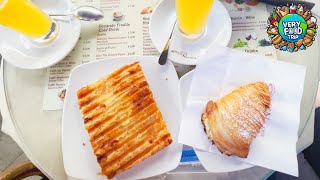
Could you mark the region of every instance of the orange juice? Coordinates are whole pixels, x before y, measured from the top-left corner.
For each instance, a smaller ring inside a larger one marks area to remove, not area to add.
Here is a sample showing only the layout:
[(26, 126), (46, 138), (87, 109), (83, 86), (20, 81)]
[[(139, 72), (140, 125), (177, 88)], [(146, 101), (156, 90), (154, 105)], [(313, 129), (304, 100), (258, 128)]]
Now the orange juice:
[(207, 21), (208, 16), (214, 0), (176, 0), (176, 9), (178, 25), (180, 30), (184, 33), (188, 35), (189, 34), (201, 34), (203, 31)]
[(37, 38), (46, 35), (50, 31), (52, 24), (51, 18), (37, 7), (29, 0), (0, 0), (0, 24), (6, 26), (22, 33), (28, 36)]

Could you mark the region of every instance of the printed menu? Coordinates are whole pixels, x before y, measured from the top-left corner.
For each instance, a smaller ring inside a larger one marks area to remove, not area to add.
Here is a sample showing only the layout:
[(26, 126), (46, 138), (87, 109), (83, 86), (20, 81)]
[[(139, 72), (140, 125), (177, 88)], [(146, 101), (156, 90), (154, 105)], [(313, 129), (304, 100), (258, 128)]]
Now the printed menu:
[(80, 38), (77, 44), (70, 54), (62, 61), (55, 65), (47, 69), (45, 87), (44, 93), (43, 110), (55, 110), (62, 109), (66, 90), (65, 90), (71, 70), (78, 65), (98, 59), (103, 59), (111, 57), (124, 56), (144, 55), (153, 56), (158, 56), (158, 52), (153, 45), (149, 33), (149, 25), (150, 15), (159, 0), (138, 1), (134, 0), (73, 0), (73, 3), (77, 6), (87, 5), (99, 8), (104, 12), (105, 17), (103, 20), (96, 22), (81, 22), (81, 33)]
[(267, 30), (267, 22), (269, 15), (267, 9), (266, 4), (253, 0), (248, 3), (240, 0), (222, 0), (222, 2), (228, 11), (231, 17), (232, 23), (232, 36), (229, 43), (228, 47), (238, 49), (248, 53), (253, 53), (267, 56), (276, 59), (276, 53), (275, 49), (270, 42), (268, 37)]
[[(80, 64), (100, 59), (121, 56), (143, 55), (154, 56), (159, 56), (158, 52), (152, 43), (149, 33), (149, 26), (150, 16), (159, 0), (142, 0), (138, 1), (134, 0), (73, 0), (73, 3), (77, 6), (87, 5), (99, 8), (104, 12), (105, 16), (103, 20), (96, 22), (81, 22), (81, 34), (78, 42), (76, 46), (64, 60), (46, 70), (43, 104), (43, 110), (57, 110), (62, 109), (69, 76), (72, 69)], [(259, 54), (276, 58), (275, 50), (273, 46), (269, 46), (267, 34), (265, 29), (268, 15), (265, 5), (260, 3), (255, 6), (243, 5), (245, 4), (235, 5), (238, 3), (229, 1), (223, 3), (231, 15), (233, 27), (232, 37), (229, 44), (229, 47), (238, 49), (246, 52)], [(195, 67), (193, 66), (186, 66), (174, 64), (179, 76), (181, 76)]]

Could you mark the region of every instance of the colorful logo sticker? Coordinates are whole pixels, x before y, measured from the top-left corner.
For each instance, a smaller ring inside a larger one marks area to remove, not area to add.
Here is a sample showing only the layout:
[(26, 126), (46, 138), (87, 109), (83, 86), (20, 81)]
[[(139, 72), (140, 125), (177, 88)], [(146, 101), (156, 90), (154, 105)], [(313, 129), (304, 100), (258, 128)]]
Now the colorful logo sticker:
[(271, 42), (275, 47), (275, 48), (283, 51), (296, 52), (300, 50), (304, 50), (308, 47), (312, 45), (313, 42), (317, 33), (317, 20), (307, 8), (300, 4), (297, 6), (293, 4), (292, 5), (275, 7), (273, 12), (268, 19), (268, 27), (267, 32), (269, 36)]

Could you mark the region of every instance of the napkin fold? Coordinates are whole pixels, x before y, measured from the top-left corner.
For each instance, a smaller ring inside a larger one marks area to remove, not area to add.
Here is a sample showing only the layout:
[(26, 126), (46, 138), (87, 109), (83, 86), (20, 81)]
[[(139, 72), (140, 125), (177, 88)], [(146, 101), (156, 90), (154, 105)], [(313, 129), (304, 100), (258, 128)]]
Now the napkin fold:
[(186, 107), (183, 113), (179, 137), (179, 142), (208, 152), (219, 154), (225, 156), (219, 152), (215, 145), (212, 145), (204, 131), (201, 121), (201, 115), (204, 111), (206, 104), (209, 100), (217, 100), (243, 85), (258, 81), (263, 81), (274, 86), (275, 91), (272, 97), (270, 115), (266, 121), (262, 133), (258, 135), (251, 145), (249, 154), (247, 158), (241, 158), (232, 156), (226, 157), (236, 161), (241, 161), (271, 169), (295, 176), (298, 176), (298, 167), (297, 160), (296, 143), (298, 139), (298, 131), (300, 119), (300, 104), (303, 92), (305, 72), (305, 67), (293, 64), (270, 59), (266, 57), (247, 53), (222, 47), (211, 47), (206, 54), (199, 59), (199, 63), (193, 73), (193, 78), (187, 101)]

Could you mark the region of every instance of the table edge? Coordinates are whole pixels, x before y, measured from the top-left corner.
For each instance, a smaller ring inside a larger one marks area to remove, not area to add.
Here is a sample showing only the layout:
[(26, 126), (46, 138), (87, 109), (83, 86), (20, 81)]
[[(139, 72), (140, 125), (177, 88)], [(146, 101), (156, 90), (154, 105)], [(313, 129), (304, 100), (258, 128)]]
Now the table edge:
[(5, 119), (10, 122), (15, 129), (16, 130), (14, 130), (16, 134), (8, 134), (18, 145), (22, 150), (31, 162), (43, 173), (50, 179), (54, 178), (51, 176), (41, 167), (39, 162), (34, 158), (33, 158), (31, 150), (27, 147), (27, 145), (23, 143), (23, 137), (22, 137), (20, 132), (16, 125), (15, 121), (13, 120), (13, 116), (9, 110), (9, 106), (8, 101), (6, 96), (6, 92), (4, 76), (4, 71), (5, 61), (3, 57), (0, 57), (1, 66), (0, 69), (0, 101), (1, 99), (0, 108), (1, 116), (3, 117), (3, 121)]

